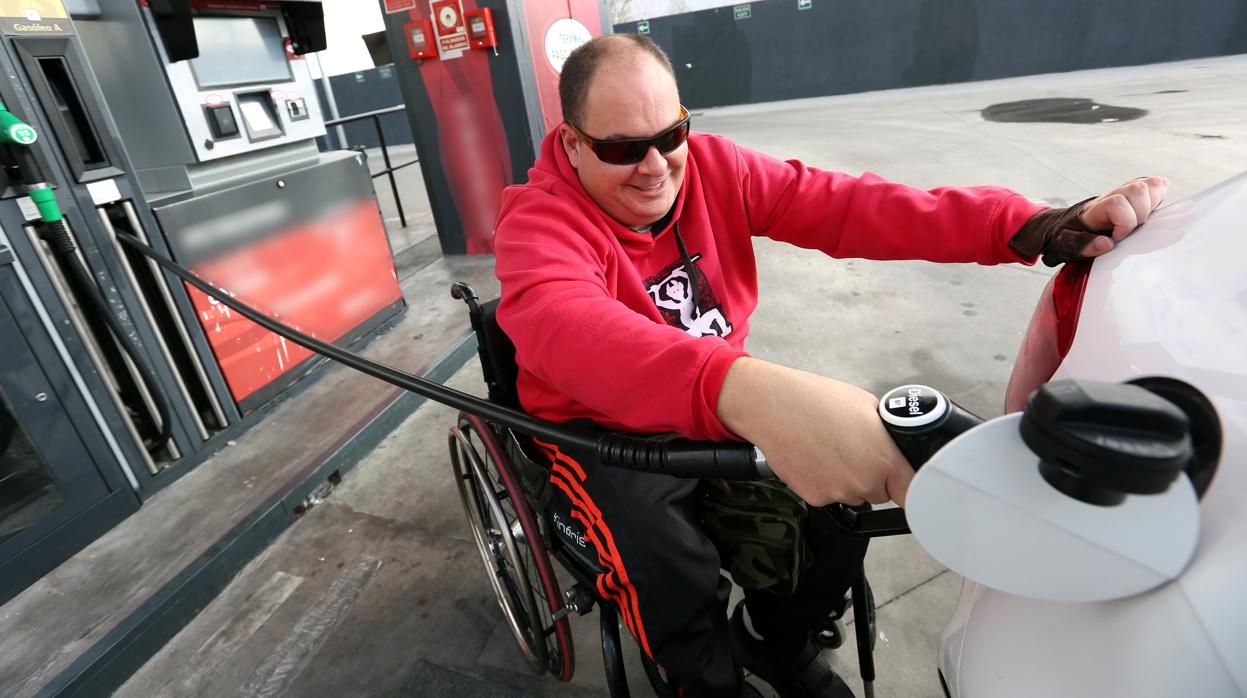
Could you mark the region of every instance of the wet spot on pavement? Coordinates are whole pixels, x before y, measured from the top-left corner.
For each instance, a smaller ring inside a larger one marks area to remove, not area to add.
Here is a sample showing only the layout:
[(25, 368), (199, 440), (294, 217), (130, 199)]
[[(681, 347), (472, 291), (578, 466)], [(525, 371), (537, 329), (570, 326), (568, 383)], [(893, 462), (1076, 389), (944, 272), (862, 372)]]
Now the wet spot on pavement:
[(996, 122), (1019, 123), (1048, 122), (1083, 124), (1106, 123), (1133, 120), (1144, 116), (1148, 113), (1145, 109), (1099, 104), (1088, 98), (1043, 98), (995, 104), (982, 110), (981, 115), (986, 120)]

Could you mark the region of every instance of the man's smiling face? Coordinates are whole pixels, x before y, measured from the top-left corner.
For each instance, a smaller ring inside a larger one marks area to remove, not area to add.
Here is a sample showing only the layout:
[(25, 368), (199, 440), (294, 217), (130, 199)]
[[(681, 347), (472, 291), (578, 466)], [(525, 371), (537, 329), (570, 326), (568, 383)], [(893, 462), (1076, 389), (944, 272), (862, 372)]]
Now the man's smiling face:
[[(601, 140), (652, 137), (670, 128), (681, 119), (681, 109), (675, 80), (656, 59), (640, 51), (627, 51), (603, 61), (591, 78), (578, 127), (585, 136)], [(602, 210), (622, 224), (632, 227), (649, 225), (661, 218), (673, 205), (683, 181), (688, 149), (686, 143), (664, 155), (652, 147), (640, 162), (629, 165), (610, 164), (600, 160), (572, 126), (563, 124), (560, 133), (564, 148), (587, 193)]]

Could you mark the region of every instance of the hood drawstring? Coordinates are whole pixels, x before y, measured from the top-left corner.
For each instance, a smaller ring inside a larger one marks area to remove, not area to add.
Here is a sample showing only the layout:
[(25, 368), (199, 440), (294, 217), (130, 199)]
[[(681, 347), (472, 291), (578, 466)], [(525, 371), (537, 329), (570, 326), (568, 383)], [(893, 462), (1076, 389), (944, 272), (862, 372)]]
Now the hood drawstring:
[(685, 245), (679, 232), (679, 223), (678, 220), (673, 224), (673, 234), (682, 260), (690, 281), (690, 294), (692, 298), (694, 306), (695, 316), (700, 317), (702, 313), (699, 303), (700, 281), (700, 276), (691, 259), (688, 253)]

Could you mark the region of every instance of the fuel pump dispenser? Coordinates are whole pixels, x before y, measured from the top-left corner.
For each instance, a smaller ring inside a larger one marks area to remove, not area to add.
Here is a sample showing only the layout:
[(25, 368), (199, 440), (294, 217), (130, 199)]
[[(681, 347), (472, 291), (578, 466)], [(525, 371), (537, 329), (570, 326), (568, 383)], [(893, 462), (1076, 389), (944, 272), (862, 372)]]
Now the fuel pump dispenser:
[(0, 375), (0, 603), (6, 600), (135, 510), (171, 465), (199, 450), (212, 431), (227, 424), (204, 400), (201, 386), (182, 380), (193, 349), (186, 338), (163, 334), (111, 232), (109, 208), (132, 213), (140, 194), (130, 164), (118, 142), (67, 11), (59, 2), (46, 0), (28, 8), (22, 3), (0, 3), (0, 254), (0, 346), (4, 360)]
[[(104, 100), (117, 123), (120, 139), (132, 159), (148, 208), (136, 217), (112, 216), (118, 234), (138, 237), (224, 288), (254, 300), (281, 317), (328, 340), (350, 345), (370, 335), (405, 309), (384, 227), (364, 157), (352, 151), (319, 152), (314, 139), (326, 132), (304, 53), (325, 49), (323, 14), (318, 0), (95, 0), (75, 18), (86, 52), (99, 78)], [(282, 392), (316, 363), (311, 353), (253, 325), (196, 290), (178, 284), (173, 293), (170, 323), (188, 326), (207, 341), (203, 360), (220, 380), (213, 393), (227, 419), (244, 418)], [(132, 266), (145, 269), (150, 262), (127, 252)]]
[(140, 349), (112, 311), (79, 258), (73, 236), (56, 200), (55, 192), (45, 178), (30, 148), (37, 140), (37, 131), (8, 111), (4, 104), (0, 102), (0, 145), (17, 146), (18, 151), (16, 166), (20, 180), (38, 214), (35, 224), (39, 236), (55, 254), (70, 282), (79, 292), (78, 296), (87, 302), (93, 315), (101, 319), (126, 355), (136, 368), (140, 378), (148, 387), (148, 392), (156, 412), (158, 435), (147, 449), (149, 453), (157, 452), (172, 438), (169, 409), (161, 390), (149, 387), (157, 385), (153, 370)]
[(127, 243), (147, 244), (318, 337), (349, 347), (383, 326), (405, 308), (367, 167), (356, 152), (318, 153), (313, 140), (325, 132), (303, 53), (325, 47), (319, 2), (216, 0), (13, 0), (0, 6), (0, 351), (0, 604), (133, 512), (143, 501), (259, 419), (258, 409), (316, 365), (310, 353), (253, 324), (167, 273)]

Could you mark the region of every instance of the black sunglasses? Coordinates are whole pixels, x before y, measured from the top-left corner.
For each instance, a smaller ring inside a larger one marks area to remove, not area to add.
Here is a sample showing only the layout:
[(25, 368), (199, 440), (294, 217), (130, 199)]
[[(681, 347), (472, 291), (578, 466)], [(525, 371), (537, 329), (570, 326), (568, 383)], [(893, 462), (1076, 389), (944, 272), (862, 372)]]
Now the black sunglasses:
[(573, 126), (601, 162), (619, 165), (634, 165), (644, 159), (651, 147), (657, 148), (660, 153), (665, 155), (678, 148), (686, 142), (691, 128), (691, 116), (685, 107), (681, 106), (681, 119), (673, 126), (650, 138), (601, 140), (591, 138), (577, 127)]

